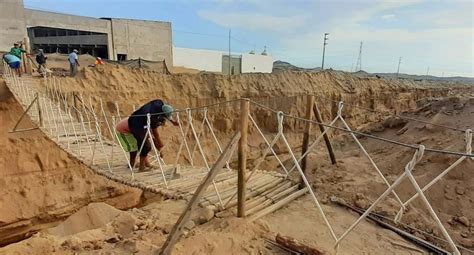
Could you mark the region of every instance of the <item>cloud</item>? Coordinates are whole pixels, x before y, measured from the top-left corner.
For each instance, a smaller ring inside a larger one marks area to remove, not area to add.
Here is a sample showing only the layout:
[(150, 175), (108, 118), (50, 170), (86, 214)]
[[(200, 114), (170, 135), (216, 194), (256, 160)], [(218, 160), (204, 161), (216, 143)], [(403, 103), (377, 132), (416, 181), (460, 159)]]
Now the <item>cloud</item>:
[(233, 28), (238, 28), (255, 31), (290, 31), (304, 26), (306, 22), (306, 18), (302, 16), (276, 16), (262, 13), (252, 12), (237, 12), (213, 11), (199, 11), (198, 15), (202, 18), (224, 27)]
[[(472, 55), (474, 38), (471, 9), (465, 6), (442, 3), (436, 5), (423, 1), (415, 0), (410, 1), (389, 2), (373, 1), (348, 2), (341, 10), (341, 3), (336, 4), (321, 1), (318, 9), (314, 12), (314, 7), (307, 4), (294, 4), (290, 8), (278, 1), (265, 8), (255, 6), (248, 11), (241, 9), (236, 10), (228, 7), (217, 10), (208, 10), (199, 12), (199, 16), (221, 26), (228, 27), (237, 27), (243, 31), (253, 31), (266, 38), (276, 38), (269, 45), (270, 53), (274, 55), (275, 59), (288, 60), (298, 65), (309, 66), (319, 66), (322, 53), (323, 32), (330, 32), (326, 54), (328, 67), (344, 67), (348, 71), (357, 58), (360, 41), (364, 41), (363, 52), (363, 68), (368, 71), (394, 72), (399, 56), (404, 58), (403, 69), (405, 73), (425, 73), (429, 64), (431, 70), (438, 70), (474, 77)], [(385, 25), (387, 20), (391, 20), (389, 28)], [(221, 11), (227, 9), (235, 11)]]
[(396, 16), (393, 14), (385, 14), (387, 15), (383, 15), (381, 18), (384, 20), (391, 20), (395, 19)]
[(364, 9), (364, 10), (357, 12), (352, 18), (352, 22), (356, 23), (360, 23), (364, 21), (368, 20), (373, 17), (387, 11), (392, 10), (401, 9), (399, 8), (415, 5), (420, 3), (424, 1), (422, 0), (414, 0), (408, 1), (404, 0), (406, 1), (379, 1), (373, 4), (369, 7)]

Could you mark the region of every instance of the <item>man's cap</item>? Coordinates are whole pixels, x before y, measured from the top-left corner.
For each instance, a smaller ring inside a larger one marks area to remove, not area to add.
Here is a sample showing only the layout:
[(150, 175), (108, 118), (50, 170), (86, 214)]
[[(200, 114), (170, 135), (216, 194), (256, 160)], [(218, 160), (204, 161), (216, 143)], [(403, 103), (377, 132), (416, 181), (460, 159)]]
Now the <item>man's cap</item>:
[(73, 52), (78, 53), (78, 50), (76, 49), (74, 49)]
[(98, 60), (101, 60), (101, 58), (99, 57), (95, 58)]
[(162, 111), (167, 119), (170, 120), (172, 120), (172, 114), (174, 110), (172, 106), (165, 104), (162, 107)]

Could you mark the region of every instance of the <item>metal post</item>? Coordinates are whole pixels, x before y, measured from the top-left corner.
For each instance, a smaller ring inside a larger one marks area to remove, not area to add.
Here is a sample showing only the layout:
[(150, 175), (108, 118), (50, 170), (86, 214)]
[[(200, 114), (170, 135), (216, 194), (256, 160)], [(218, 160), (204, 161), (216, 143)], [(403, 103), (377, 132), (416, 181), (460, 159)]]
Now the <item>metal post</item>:
[(241, 137), (239, 142), (238, 153), (238, 199), (237, 217), (245, 217), (245, 202), (246, 198), (245, 191), (246, 187), (245, 178), (247, 156), (248, 136), (248, 117), (250, 105), (248, 99), (242, 99), (241, 102), (240, 128)]

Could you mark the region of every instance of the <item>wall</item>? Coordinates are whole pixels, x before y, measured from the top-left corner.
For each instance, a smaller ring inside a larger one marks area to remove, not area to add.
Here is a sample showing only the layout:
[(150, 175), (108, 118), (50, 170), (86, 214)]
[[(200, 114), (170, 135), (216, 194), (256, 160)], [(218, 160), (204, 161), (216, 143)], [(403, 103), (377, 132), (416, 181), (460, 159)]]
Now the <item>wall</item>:
[(0, 9), (0, 51), (9, 51), (12, 46), (13, 48), (13, 43), (17, 41), (23, 41), (27, 34), (26, 27), (24, 19), (25, 14), (24, 13), (23, 0), (1, 0)]
[(27, 9), (25, 9), (26, 24), (29, 26), (38, 26), (58, 28), (76, 30), (96, 32), (103, 33), (110, 33), (110, 21), (101, 19), (59, 13), (43, 11)]
[(273, 68), (273, 60), (271, 56), (248, 54), (242, 54), (242, 73), (271, 73)]
[(215, 72), (222, 72), (222, 59), (223, 53), (218, 51), (205, 50), (173, 47), (173, 56), (174, 66), (178, 66), (182, 67), (191, 68), (204, 71)]
[[(31, 27), (38, 26), (58, 28), (75, 30), (88, 31), (94, 32), (103, 33), (107, 34), (107, 44), (112, 46), (111, 25), (109, 20), (65, 14), (43, 11), (28, 9), (24, 9), (25, 13), (26, 25)], [(112, 47), (108, 47), (108, 51), (109, 59), (115, 59), (113, 52)]]
[(107, 35), (78, 35), (76, 36), (65, 36), (43, 37), (31, 37), (30, 35), (30, 41), (35, 44), (75, 44), (98, 45), (107, 45)]
[(121, 54), (127, 54), (127, 59), (133, 59), (142, 58), (147, 60), (158, 61), (165, 60), (168, 66), (173, 66), (172, 47), (172, 36), (171, 23), (169, 22), (146, 21), (140, 20), (118, 19), (111, 19), (111, 25), (113, 33), (113, 46), (115, 49), (114, 55)]

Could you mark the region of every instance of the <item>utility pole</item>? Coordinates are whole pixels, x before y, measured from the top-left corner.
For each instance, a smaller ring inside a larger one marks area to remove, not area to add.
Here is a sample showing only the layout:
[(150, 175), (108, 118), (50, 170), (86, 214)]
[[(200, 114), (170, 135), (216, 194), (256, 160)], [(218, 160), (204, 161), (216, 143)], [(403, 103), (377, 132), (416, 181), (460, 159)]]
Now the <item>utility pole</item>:
[(356, 71), (361, 71), (362, 67), (361, 56), (362, 58), (362, 51), (363, 43), (361, 40), (360, 45), (359, 54), (357, 62), (355, 71), (358, 72)]
[(430, 68), (428, 65), (427, 69), (426, 76), (428, 76)]
[(229, 55), (228, 62), (229, 60), (228, 65), (228, 73), (230, 77), (231, 73), (231, 29), (229, 29), (229, 32), (228, 45), (229, 43), (228, 50)]
[(396, 74), (397, 78), (399, 76), (400, 66), (402, 59), (402, 57), (399, 57), (399, 59), (397, 71), (397, 76)]
[(329, 33), (325, 33), (324, 36), (323, 51), (322, 61), (322, 65), (321, 69), (324, 70), (325, 52), (325, 46), (326, 48), (328, 38), (326, 37), (330, 34)]

